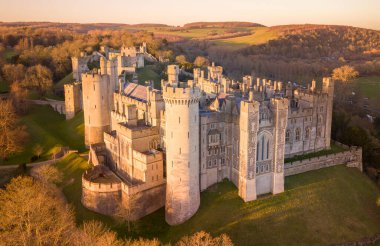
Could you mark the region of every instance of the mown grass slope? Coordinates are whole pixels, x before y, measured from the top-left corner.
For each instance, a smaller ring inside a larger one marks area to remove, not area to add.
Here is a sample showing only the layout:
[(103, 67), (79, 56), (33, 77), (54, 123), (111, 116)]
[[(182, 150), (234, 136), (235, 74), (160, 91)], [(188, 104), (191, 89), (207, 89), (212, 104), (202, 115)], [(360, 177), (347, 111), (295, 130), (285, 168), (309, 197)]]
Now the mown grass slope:
[(238, 196), (236, 187), (230, 181), (225, 181), (209, 189), (201, 194), (201, 206), (197, 213), (188, 221), (178, 226), (171, 227), (165, 223), (163, 208), (133, 224), (133, 232), (128, 232), (126, 226), (121, 224), (109, 217), (100, 215), (84, 208), (80, 203), (81, 174), (87, 167), (87, 163), (78, 156), (72, 156), (58, 164), (65, 173), (65, 179), (69, 184), (63, 188), (69, 202), (75, 206), (78, 222), (94, 219), (100, 220), (119, 233), (119, 236), (158, 238), (164, 242), (174, 242), (185, 235), (204, 230), (216, 235), (227, 233), (236, 245), (325, 245), (355, 240), (380, 232), (380, 207), (378, 203), (380, 196), (380, 188), (356, 169), (338, 166), (286, 177), (286, 192), (273, 196), (266, 196), (252, 202), (244, 203)]
[(77, 114), (73, 119), (66, 121), (65, 116), (57, 113), (50, 106), (32, 106), (29, 113), (21, 118), (21, 123), (25, 125), (29, 136), (23, 151), (10, 156), (9, 160), (3, 162), (2, 164), (4, 165), (28, 163), (33, 155), (34, 155), (33, 150), (37, 145), (43, 146), (43, 153), (41, 156), (40, 160), (49, 159), (54, 152), (61, 146), (68, 146), (72, 149), (76, 149), (80, 151), (85, 151), (84, 140), (84, 128), (83, 113)]

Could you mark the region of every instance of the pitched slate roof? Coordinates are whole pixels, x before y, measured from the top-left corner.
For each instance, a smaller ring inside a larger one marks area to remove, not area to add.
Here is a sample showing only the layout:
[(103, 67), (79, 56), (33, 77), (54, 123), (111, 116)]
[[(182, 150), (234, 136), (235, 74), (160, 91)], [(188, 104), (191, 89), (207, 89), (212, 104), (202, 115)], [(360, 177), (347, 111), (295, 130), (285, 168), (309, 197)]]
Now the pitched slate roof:
[(132, 98), (145, 103), (147, 102), (147, 91), (145, 86), (136, 84), (134, 83), (127, 83), (125, 86), (123, 91), (125, 96)]

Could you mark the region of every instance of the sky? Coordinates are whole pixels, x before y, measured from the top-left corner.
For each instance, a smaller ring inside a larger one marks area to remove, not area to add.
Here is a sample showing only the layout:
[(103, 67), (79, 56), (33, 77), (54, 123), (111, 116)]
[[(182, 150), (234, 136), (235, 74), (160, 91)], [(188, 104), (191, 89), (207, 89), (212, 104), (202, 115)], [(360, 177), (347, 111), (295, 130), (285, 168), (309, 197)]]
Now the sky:
[(148, 23), (159, 23), (173, 25), (182, 25), (186, 23), (200, 21), (246, 21), (258, 23), (268, 26), (290, 24), (330, 24), (355, 26), (380, 30), (380, 0), (316, 0), (312, 1), (306, 0), (186, 0), (69, 0), (0, 0), (0, 21), (41, 21), (87, 23), (125, 23), (129, 24)]

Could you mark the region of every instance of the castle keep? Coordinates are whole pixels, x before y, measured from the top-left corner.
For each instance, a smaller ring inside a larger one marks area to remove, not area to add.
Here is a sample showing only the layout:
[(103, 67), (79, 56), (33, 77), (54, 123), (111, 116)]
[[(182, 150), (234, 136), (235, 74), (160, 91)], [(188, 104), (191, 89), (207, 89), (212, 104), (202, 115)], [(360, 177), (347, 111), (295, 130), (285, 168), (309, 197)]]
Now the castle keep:
[[(102, 57), (99, 70), (85, 72), (81, 75), (86, 145), (90, 146), (90, 160), (95, 166), (83, 175), (82, 202), (88, 208), (101, 213), (114, 215), (121, 210), (129, 210), (129, 219), (139, 219), (165, 205), (166, 221), (171, 225), (183, 223), (196, 213), (200, 204), (200, 192), (225, 179), (231, 180), (237, 187), (239, 196), (246, 202), (254, 200), (260, 195), (269, 193), (276, 194), (284, 191), (284, 158), (330, 148), (331, 121), (334, 84), (330, 78), (323, 78), (322, 89), (317, 89), (315, 81), (307, 88), (295, 84), (245, 76), (241, 82), (231, 80), (223, 75), (223, 68), (213, 64), (205, 71), (194, 69), (194, 80), (179, 81), (179, 68), (175, 65), (168, 66), (168, 81), (161, 81), (161, 90), (156, 89), (151, 85), (146, 86), (127, 82), (119, 71), (120, 63), (111, 53), (106, 57)], [(122, 53), (134, 53), (126, 48)]]

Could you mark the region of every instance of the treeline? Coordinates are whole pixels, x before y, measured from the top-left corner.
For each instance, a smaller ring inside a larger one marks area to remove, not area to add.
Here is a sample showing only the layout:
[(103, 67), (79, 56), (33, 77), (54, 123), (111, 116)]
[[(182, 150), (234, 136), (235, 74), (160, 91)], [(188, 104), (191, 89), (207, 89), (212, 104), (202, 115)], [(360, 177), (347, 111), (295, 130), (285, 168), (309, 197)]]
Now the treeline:
[(275, 79), (288, 80), (295, 80), (310, 79), (318, 77), (330, 75), (332, 70), (337, 67), (348, 64), (353, 66), (358, 70), (361, 75), (373, 75), (380, 74), (380, 31), (359, 28), (336, 26), (329, 26), (325, 27), (317, 26), (307, 26), (303, 29), (291, 29), (282, 27), (280, 32), (287, 33), (278, 39), (272, 40), (265, 44), (252, 46), (239, 50), (230, 51), (220, 47), (209, 47), (207, 51), (209, 58), (224, 66), (228, 74), (233, 77), (239, 78), (241, 75), (253, 72), (258, 76), (263, 76)]
[[(79, 56), (81, 51), (83, 51), (89, 54), (100, 49), (100, 46), (105, 45), (117, 49), (124, 45), (131, 46), (140, 44), (145, 41), (148, 47), (148, 51), (154, 55), (161, 55), (166, 56), (165, 49), (167, 41), (163, 39), (157, 39), (152, 34), (145, 31), (132, 32), (128, 31), (100, 30), (93, 30), (83, 34), (73, 31), (58, 29), (54, 27), (44, 28), (24, 26), (6, 27), (0, 25), (0, 69), (7, 64), (11, 64), (16, 65), (21, 64), (27, 68), (38, 65), (46, 67), (51, 71), (53, 81), (58, 81), (71, 72), (71, 57), (75, 56)], [(4, 73), (0, 73), (0, 82), (2, 77), (9, 85), (14, 82), (7, 79)]]
[(199, 28), (218, 27), (222, 28), (241, 27), (263, 27), (263, 25), (257, 23), (247, 22), (191, 22), (193, 23), (188, 23), (183, 26), (185, 28)]

